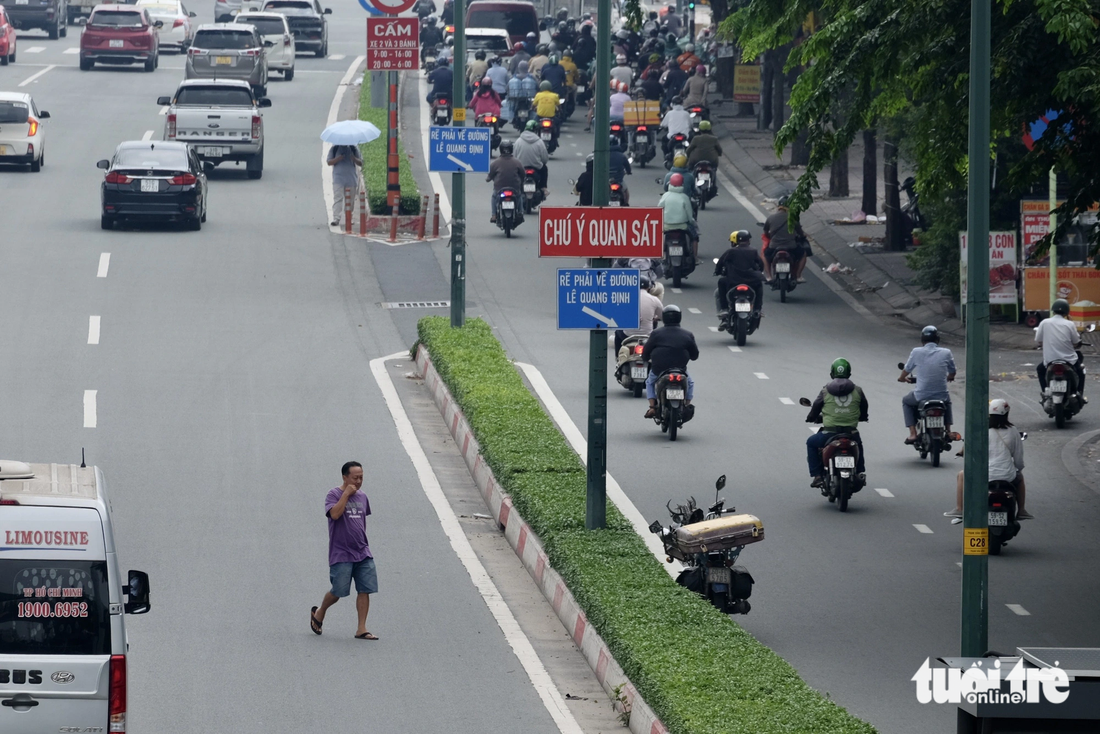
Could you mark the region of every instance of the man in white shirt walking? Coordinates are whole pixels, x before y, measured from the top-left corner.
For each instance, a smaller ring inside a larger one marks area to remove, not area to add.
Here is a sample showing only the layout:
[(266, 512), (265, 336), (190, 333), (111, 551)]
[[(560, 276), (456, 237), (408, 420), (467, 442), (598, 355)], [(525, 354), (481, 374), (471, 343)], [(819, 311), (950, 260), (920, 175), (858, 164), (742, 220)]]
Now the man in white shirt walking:
[(1078, 379), (1078, 393), (1083, 395), (1085, 383), (1085, 375), (1082, 358), (1080, 353), (1081, 339), (1074, 323), (1066, 318), (1069, 313), (1069, 303), (1063, 299), (1057, 299), (1051, 306), (1051, 316), (1040, 323), (1035, 332), (1035, 342), (1042, 348), (1043, 357), (1036, 369), (1042, 396), (1048, 396), (1046, 374), (1048, 365), (1053, 361), (1064, 361), (1072, 365)]

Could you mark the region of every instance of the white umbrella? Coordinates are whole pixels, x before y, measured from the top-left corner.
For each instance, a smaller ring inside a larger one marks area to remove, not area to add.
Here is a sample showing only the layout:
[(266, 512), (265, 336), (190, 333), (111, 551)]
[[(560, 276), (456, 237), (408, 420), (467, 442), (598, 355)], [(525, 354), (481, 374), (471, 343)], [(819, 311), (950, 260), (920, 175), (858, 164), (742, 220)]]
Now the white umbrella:
[(360, 120), (343, 120), (335, 123), (326, 128), (320, 135), (321, 140), (336, 145), (352, 145), (371, 142), (381, 136), (381, 131), (372, 123)]

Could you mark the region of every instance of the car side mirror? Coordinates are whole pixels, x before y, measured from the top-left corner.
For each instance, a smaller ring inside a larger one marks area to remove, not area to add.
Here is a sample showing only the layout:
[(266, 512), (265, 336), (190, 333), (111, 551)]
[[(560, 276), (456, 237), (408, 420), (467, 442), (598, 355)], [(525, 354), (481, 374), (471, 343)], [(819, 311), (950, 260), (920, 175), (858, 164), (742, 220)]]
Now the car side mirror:
[(206, 175), (212, 173), (215, 169), (215, 164), (211, 161), (206, 160), (202, 162), (203, 171)]
[(274, 47), (274, 42), (273, 42), (269, 40), (265, 40), (263, 43), (264, 48), (269, 48)]
[(333, 13), (332, 12), (331, 8), (325, 8), (323, 14), (326, 15), (330, 15)]
[(105, 170), (109, 169), (110, 165), (110, 161), (106, 159), (102, 159), (104, 160), (99, 160), (96, 164), (97, 168)]
[(189, 19), (190, 18), (194, 18), (198, 16), (197, 15), (194, 11), (190, 11), (188, 14)]
[(171, 97), (167, 96), (162, 96), (157, 98), (157, 104), (161, 106), (167, 106), (171, 104)]
[(813, 407), (811, 402), (808, 398), (802, 397), (799, 400), (799, 404), (804, 407)]
[(722, 474), (716, 482), (716, 490), (721, 491), (726, 484), (726, 474)]
[(145, 614), (151, 609), (150, 599), (149, 578), (147, 573), (141, 571), (132, 570), (128, 572), (128, 583), (122, 591), (129, 597), (124, 607), (125, 613), (130, 614)]
[(262, 108), (268, 108), (272, 106), (272, 101), (268, 98), (265, 97), (258, 100), (258, 106)]
[(51, 116), (49, 112), (44, 110), (40, 110), (38, 115), (40, 119), (49, 119)]
[(651, 533), (656, 534), (662, 532), (662, 527), (660, 521), (653, 521), (648, 527)]
[(163, 21), (158, 20), (153, 23), (153, 26), (158, 29), (159, 29), (163, 27)]

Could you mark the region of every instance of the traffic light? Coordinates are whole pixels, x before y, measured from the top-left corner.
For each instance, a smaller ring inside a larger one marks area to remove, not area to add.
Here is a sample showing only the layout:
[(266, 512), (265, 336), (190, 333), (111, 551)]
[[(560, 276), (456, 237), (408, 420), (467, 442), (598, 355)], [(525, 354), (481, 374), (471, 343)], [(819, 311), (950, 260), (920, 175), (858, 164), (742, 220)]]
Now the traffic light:
[(688, 5), (688, 10), (693, 12), (695, 8), (695, 4), (694, 0), (689, 0)]

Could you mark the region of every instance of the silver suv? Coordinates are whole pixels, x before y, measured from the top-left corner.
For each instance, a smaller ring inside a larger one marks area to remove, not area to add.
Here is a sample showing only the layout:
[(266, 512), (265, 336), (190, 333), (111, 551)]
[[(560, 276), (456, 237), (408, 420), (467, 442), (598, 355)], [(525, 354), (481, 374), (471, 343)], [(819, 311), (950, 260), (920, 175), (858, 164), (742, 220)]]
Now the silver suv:
[(265, 44), (254, 26), (234, 23), (220, 23), (200, 25), (187, 52), (185, 79), (214, 78), (243, 79), (253, 86), (259, 97), (266, 96), (268, 73)]

